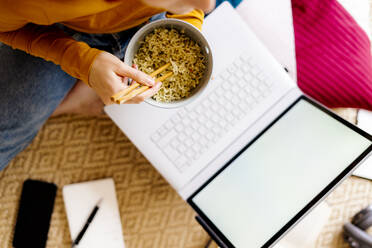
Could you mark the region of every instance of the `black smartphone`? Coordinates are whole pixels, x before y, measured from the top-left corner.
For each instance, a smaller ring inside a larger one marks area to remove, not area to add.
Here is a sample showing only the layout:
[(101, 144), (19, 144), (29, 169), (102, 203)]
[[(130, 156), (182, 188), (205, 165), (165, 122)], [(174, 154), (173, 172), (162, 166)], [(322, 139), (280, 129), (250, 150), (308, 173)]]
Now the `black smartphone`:
[(33, 248), (45, 248), (50, 224), (51, 217), (53, 210), (57, 188), (56, 184), (29, 179), (24, 182), (21, 195), (13, 240), (13, 247), (18, 248), (32, 247)]

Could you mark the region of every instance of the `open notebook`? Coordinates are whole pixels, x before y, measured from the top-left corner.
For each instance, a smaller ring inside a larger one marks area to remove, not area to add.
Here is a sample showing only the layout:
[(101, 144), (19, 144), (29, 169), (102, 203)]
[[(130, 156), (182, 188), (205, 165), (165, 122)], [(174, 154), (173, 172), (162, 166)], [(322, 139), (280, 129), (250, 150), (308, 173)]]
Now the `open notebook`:
[(93, 208), (100, 198), (103, 199), (101, 203), (100, 208), (85, 234), (79, 244), (78, 248), (125, 248), (123, 237), (122, 226), (119, 212), (114, 183), (113, 179), (109, 178), (107, 179), (99, 180), (73, 184), (67, 185), (63, 187), (63, 197), (70, 230), (71, 239), (74, 240), (84, 225)]

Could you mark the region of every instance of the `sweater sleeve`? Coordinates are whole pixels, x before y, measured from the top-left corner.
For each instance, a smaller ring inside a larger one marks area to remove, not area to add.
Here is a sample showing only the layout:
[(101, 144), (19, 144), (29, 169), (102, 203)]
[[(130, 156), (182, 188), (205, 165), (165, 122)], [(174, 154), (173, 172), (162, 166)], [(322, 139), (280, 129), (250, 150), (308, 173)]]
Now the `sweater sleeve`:
[(204, 12), (200, 10), (196, 9), (186, 14), (179, 15), (175, 14), (167, 13), (166, 17), (167, 16), (169, 18), (174, 18), (182, 20), (187, 22), (193, 25), (199, 29), (200, 31), (202, 28), (202, 26), (204, 18)]
[(34, 56), (40, 57), (48, 61), (51, 61), (58, 65), (60, 65), (63, 70), (72, 76), (88, 83), (89, 70), (95, 58), (101, 51), (97, 49), (89, 47), (86, 43), (77, 41), (60, 30), (52, 26), (44, 26), (32, 24), (28, 24), (14, 31), (0, 32), (0, 41), (10, 46), (14, 49), (19, 49), (28, 53)]

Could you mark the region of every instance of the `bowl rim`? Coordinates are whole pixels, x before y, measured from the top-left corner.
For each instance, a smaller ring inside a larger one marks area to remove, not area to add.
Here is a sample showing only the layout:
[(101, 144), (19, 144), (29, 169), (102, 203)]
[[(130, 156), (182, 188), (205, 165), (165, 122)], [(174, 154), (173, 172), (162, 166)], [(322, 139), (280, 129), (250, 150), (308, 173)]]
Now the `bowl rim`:
[(186, 105), (190, 103), (196, 99), (200, 94), (204, 92), (211, 78), (213, 70), (213, 57), (212, 50), (208, 41), (201, 31), (197, 28), (191, 24), (185, 21), (173, 18), (169, 18), (165, 19), (161, 19), (146, 24), (139, 29), (132, 37), (127, 45), (124, 60), (125, 63), (129, 60), (128, 56), (129, 56), (128, 50), (134, 47), (135, 43), (139, 41), (140, 36), (149, 29), (152, 30), (154, 29), (153, 26), (158, 26), (160, 22), (165, 25), (174, 23), (181, 24), (191, 29), (196, 32), (200, 39), (202, 40), (203, 44), (198, 44), (206, 48), (208, 55), (209, 55), (208, 60), (208, 64), (210, 64), (210, 70), (206, 70), (207, 75), (203, 75), (207, 78), (203, 84), (191, 96), (172, 102), (160, 102), (156, 101), (151, 98), (144, 100), (146, 103), (157, 107), (170, 109), (171, 108), (178, 108)]

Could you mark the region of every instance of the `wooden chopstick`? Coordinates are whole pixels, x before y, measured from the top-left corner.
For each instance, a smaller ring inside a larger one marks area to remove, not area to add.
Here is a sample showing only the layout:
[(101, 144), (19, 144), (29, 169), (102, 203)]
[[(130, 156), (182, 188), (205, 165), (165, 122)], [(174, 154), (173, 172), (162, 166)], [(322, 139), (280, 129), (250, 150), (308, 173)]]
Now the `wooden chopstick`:
[(133, 83), (131, 86), (121, 91), (120, 91), (112, 96), (111, 97), (111, 101), (116, 102), (116, 100), (125, 95), (129, 93), (140, 85), (139, 83)]
[[(121, 104), (129, 100), (137, 95), (142, 93), (149, 89), (149, 87), (147, 86), (142, 86), (138, 88), (120, 98), (115, 101), (117, 104)], [(162, 81), (173, 75), (173, 72), (170, 72), (156, 79), (156, 82)]]
[(172, 64), (170, 63), (168, 63), (164, 65), (156, 70), (149, 75), (152, 77), (154, 77), (158, 74), (162, 72), (166, 69)]
[[(142, 86), (138, 88), (137, 87), (141, 85), (138, 82), (134, 83), (129, 87), (113, 95), (110, 99), (114, 102), (118, 104), (121, 104), (137, 95), (142, 93), (150, 88), (149, 86)], [(170, 66), (171, 66), (171, 62), (166, 64), (157, 69), (149, 75), (152, 77), (154, 77), (165, 70)], [(164, 80), (173, 75), (173, 71), (168, 73), (156, 79), (155, 82), (163, 81)]]
[(173, 72), (168, 72), (168, 73), (156, 79), (155, 82), (158, 82), (163, 81), (169, 77), (173, 75)]
[(139, 94), (140, 94), (149, 89), (149, 86), (143, 86), (141, 87), (136, 89), (129, 93), (130, 94), (125, 95), (117, 100), (116, 101), (117, 104), (121, 104), (129, 100)]

